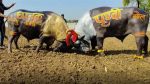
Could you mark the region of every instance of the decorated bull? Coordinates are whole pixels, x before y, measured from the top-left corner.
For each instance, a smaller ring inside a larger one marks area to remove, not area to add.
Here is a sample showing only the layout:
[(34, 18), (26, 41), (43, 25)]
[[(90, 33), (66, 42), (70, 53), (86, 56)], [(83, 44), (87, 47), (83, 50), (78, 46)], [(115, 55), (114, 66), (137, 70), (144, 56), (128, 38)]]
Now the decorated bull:
[(11, 48), (13, 40), (17, 49), (19, 48), (17, 42), (20, 35), (24, 35), (23, 36), (28, 39), (26, 40), (31, 40), (37, 38), (39, 38), (39, 44), (36, 50), (38, 52), (41, 47), (42, 47), (43, 43), (45, 43), (47, 44), (47, 48), (46, 46), (47, 50), (51, 44), (52, 46), (52, 44), (55, 40), (57, 45), (56, 48), (53, 50), (58, 51), (64, 50), (66, 49), (65, 46), (66, 45), (65, 41), (66, 35), (66, 31), (68, 30), (68, 26), (67, 25), (61, 16), (60, 16), (53, 12), (49, 11), (41, 11), (43, 12), (36, 11), (18, 10), (14, 12), (13, 12), (8, 15), (8, 26), (11, 30), (11, 37), (9, 38), (8, 47), (8, 52), (12, 52), (12, 48)]
[[(144, 12), (144, 11), (137, 8), (132, 7), (120, 8), (102, 7), (98, 7), (100, 8), (96, 8), (89, 11), (80, 19), (75, 28), (73, 32), (76, 34), (71, 33), (73, 34), (70, 33), (70, 38), (74, 38), (70, 40), (68, 36), (67, 43), (67, 45), (69, 45), (73, 44), (77, 46), (78, 50), (86, 52), (92, 50), (90, 49), (95, 49), (96, 45), (97, 47), (97, 51), (98, 53), (102, 53), (104, 52), (103, 47), (103, 42), (105, 38), (110, 37), (115, 37), (123, 41), (127, 35), (128, 36), (130, 34), (134, 35), (136, 40), (137, 48), (137, 53), (136, 58), (142, 58), (148, 54), (148, 49), (147, 51), (148, 45), (148, 38), (146, 34), (149, 21), (149, 17), (148, 13)], [(78, 39), (79, 38), (81, 39)]]

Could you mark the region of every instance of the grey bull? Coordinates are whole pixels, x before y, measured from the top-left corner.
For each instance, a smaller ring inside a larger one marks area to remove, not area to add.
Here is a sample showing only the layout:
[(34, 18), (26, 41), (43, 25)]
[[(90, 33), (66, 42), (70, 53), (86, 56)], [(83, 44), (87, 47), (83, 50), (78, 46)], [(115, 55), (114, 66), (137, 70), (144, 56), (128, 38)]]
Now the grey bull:
[(34, 11), (22, 10), (18, 10), (14, 12), (13, 12), (8, 15), (8, 26), (11, 30), (12, 33), (9, 39), (8, 48), (8, 52), (12, 52), (12, 48), (11, 48), (13, 40), (17, 49), (19, 48), (18, 45), (18, 38), (22, 35), (28, 40), (33, 40), (31, 39), (39, 38), (39, 44), (36, 50), (38, 52), (41, 47), (42, 47), (43, 43), (46, 43), (47, 45), (47, 50), (51, 44), (52, 45), (55, 40), (58, 45), (57, 45), (54, 50), (56, 51), (61, 50), (59, 51), (63, 50), (63, 51), (67, 48), (63, 46), (67, 45), (66, 44), (65, 41), (66, 35), (66, 31), (69, 29), (63, 18), (57, 14), (53, 12), (49, 11)]
[[(97, 47), (97, 52), (100, 53), (104, 52), (103, 47), (103, 42), (105, 38), (110, 37), (115, 37), (123, 41), (127, 35), (128, 36), (130, 34), (134, 35), (136, 40), (137, 48), (137, 56), (138, 56), (142, 57), (147, 55), (148, 53), (148, 38), (146, 34), (149, 21), (149, 14), (144, 11), (140, 9), (132, 7), (119, 8), (103, 7), (98, 7), (100, 8), (96, 8), (89, 11), (81, 18), (75, 27), (74, 31), (78, 34), (78, 38), (85, 37), (81, 39), (76, 39), (76, 42), (73, 42), (75, 46), (76, 45), (81, 45), (77, 47), (78, 49), (78, 50), (86, 52), (86, 51), (90, 51), (91, 49), (95, 49), (96, 45)], [(71, 36), (70, 38), (72, 38)]]

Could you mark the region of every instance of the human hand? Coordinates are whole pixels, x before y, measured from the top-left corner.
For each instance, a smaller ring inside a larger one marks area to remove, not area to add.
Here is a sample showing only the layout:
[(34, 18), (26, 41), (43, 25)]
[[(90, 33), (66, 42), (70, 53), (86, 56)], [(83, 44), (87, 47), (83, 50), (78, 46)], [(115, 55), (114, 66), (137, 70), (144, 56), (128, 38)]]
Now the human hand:
[(13, 6), (17, 3), (14, 3), (10, 6)]

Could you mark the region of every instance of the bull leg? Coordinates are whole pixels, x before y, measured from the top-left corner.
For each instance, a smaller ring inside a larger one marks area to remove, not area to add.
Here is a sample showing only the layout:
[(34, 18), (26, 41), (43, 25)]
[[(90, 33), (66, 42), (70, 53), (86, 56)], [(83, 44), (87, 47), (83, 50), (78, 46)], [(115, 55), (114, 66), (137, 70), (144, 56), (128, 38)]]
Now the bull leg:
[(91, 42), (92, 50), (95, 50), (96, 44), (97, 46), (96, 36), (94, 36), (93, 38), (92, 36)]
[(54, 47), (53, 51), (58, 52), (65, 52), (69, 49), (66, 44), (67, 43), (63, 42), (56, 41), (55, 45), (55, 49)]
[[(146, 46), (147, 44), (144, 36), (140, 36), (142, 37), (136, 37), (137, 50), (137, 54), (136, 54), (135, 58), (143, 58), (142, 53), (143, 51), (141, 50), (144, 50), (144, 53), (147, 53), (147, 47)], [(145, 52), (145, 50), (146, 50), (146, 51)]]
[(49, 43), (50, 42), (46, 42), (46, 50), (49, 50), (49, 47), (53, 44), (51, 42)]
[(54, 47), (53, 51), (57, 52), (61, 50), (59, 49), (61, 45), (62, 44), (58, 41), (55, 41), (54, 46)]
[(47, 44), (46, 42), (46, 50), (49, 50), (50, 44)]
[(144, 50), (143, 48), (144, 52), (144, 54), (143, 52), (144, 56), (147, 56), (148, 54), (148, 39), (147, 34), (144, 39), (145, 39)]
[(11, 53), (12, 51), (12, 43), (14, 39), (16, 36), (17, 35), (14, 35), (9, 38), (8, 49), (8, 53)]
[(40, 48), (42, 47), (44, 42), (45, 36), (41, 36), (39, 40), (39, 44), (36, 49), (36, 52), (39, 52)]
[(100, 54), (98, 55), (105, 55), (103, 48), (103, 44), (104, 38), (101, 37), (97, 37), (97, 41), (98, 51), (96, 51)]
[(46, 38), (44, 42), (46, 43), (46, 50), (49, 50), (49, 46), (51, 46), (54, 42), (54, 38), (52, 37), (47, 37), (47, 40)]
[(16, 49), (19, 49), (18, 44), (18, 40), (20, 36), (21, 35), (17, 35), (14, 39), (14, 41)]

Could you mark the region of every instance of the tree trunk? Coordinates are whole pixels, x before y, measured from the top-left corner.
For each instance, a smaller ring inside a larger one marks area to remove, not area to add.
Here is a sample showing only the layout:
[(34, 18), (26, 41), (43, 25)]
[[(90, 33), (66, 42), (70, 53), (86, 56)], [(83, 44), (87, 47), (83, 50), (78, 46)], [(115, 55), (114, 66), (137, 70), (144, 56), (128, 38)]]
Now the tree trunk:
[(135, 0), (137, 1), (137, 5), (139, 9), (140, 7), (140, 1), (139, 0)]

